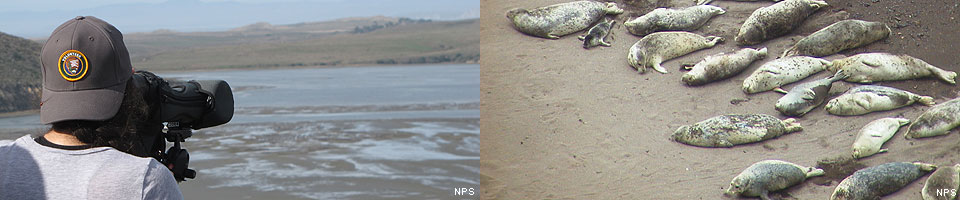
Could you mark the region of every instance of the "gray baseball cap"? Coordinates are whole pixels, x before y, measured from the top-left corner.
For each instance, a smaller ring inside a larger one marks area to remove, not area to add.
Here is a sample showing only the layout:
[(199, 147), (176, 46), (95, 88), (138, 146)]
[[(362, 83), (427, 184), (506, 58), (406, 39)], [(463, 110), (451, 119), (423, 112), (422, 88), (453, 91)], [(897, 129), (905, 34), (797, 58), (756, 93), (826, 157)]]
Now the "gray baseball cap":
[(79, 16), (64, 23), (54, 30), (44, 45), (41, 52), (41, 69), (43, 84), (40, 114), (41, 121), (46, 124), (62, 121), (77, 120), (103, 121), (113, 117), (117, 112), (123, 99), (126, 83), (132, 75), (133, 71), (128, 52), (123, 41), (122, 33), (109, 23), (92, 16)]

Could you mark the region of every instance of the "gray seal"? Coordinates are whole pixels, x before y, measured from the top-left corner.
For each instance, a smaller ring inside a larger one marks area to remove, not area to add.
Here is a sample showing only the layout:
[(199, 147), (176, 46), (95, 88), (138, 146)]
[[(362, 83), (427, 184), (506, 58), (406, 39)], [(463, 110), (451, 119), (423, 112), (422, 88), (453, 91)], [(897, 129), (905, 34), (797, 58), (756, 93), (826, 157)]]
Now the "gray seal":
[(960, 188), (960, 164), (948, 167), (940, 167), (928, 177), (921, 192), (921, 195), (924, 200), (953, 200), (957, 198), (957, 193)]
[(710, 36), (704, 37), (694, 33), (678, 31), (674, 32), (658, 32), (650, 34), (642, 38), (632, 46), (627, 57), (629, 64), (641, 73), (645, 72), (647, 67), (651, 67), (655, 70), (661, 73), (669, 73), (661, 66), (661, 62), (674, 58), (691, 53), (698, 50), (713, 47), (723, 39), (715, 36)]
[(577, 38), (583, 41), (583, 48), (587, 49), (601, 45), (608, 47), (612, 45), (604, 40), (610, 33), (610, 31), (616, 20), (605, 20), (598, 23), (589, 29), (586, 34), (580, 36)]
[(742, 85), (742, 89), (745, 93), (750, 94), (772, 90), (781, 86), (801, 80), (811, 75), (827, 69), (831, 62), (823, 59), (804, 56), (791, 56), (777, 59), (763, 64), (748, 77), (744, 81)]
[(810, 167), (805, 167), (789, 162), (778, 160), (765, 160), (753, 164), (738, 175), (732, 180), (725, 194), (734, 196), (759, 197), (765, 200), (771, 199), (768, 194), (770, 192), (781, 190), (800, 183), (810, 177), (819, 176), (824, 175), (824, 170)]
[[(832, 87), (832, 83), (846, 78), (841, 70), (829, 78), (802, 83), (794, 87), (776, 102), (775, 109), (784, 115), (798, 117), (802, 116), (823, 103), (828, 96), (828, 93)], [(777, 90), (780, 92), (785, 92), (781, 90)]]
[(853, 157), (858, 159), (870, 156), (878, 153), (887, 152), (887, 149), (881, 149), (883, 144), (887, 141), (892, 138), (894, 134), (898, 131), (900, 127), (910, 123), (910, 120), (903, 118), (882, 118), (870, 122), (862, 128), (861, 128), (855, 141), (852, 146), (853, 153)]
[(891, 31), (889, 27), (880, 22), (871, 22), (859, 20), (842, 20), (815, 32), (802, 39), (782, 54), (782, 57), (794, 55), (802, 55), (820, 57), (832, 55), (843, 50), (850, 49), (866, 45), (888, 37)]
[(759, 50), (748, 48), (744, 48), (735, 52), (708, 56), (693, 66), (687, 73), (682, 76), (681, 81), (686, 84), (692, 86), (703, 85), (717, 80), (721, 80), (739, 74), (748, 67), (755, 61), (765, 58), (767, 54), (767, 48), (763, 48)]
[(653, 32), (660, 31), (692, 31), (698, 29), (714, 16), (726, 13), (722, 8), (710, 5), (699, 5), (678, 9), (658, 8), (644, 15), (628, 21), (623, 24), (630, 33), (641, 37)]
[[(695, 5), (705, 5), (710, 3), (714, 1), (715, 0), (697, 0), (697, 4)], [(771, 1), (769, 0), (729, 0), (731, 1), (746, 2), (750, 2), (767, 1)], [(775, 2), (782, 0), (771, 0)]]
[(934, 99), (929, 96), (923, 96), (895, 88), (883, 86), (869, 85), (862, 85), (850, 89), (844, 93), (828, 102), (825, 107), (828, 113), (835, 115), (849, 116), (850, 115), (861, 115), (877, 111), (885, 111), (899, 108), (910, 105), (916, 102), (929, 106), (935, 104)]
[(718, 116), (687, 126), (681, 126), (672, 134), (671, 139), (677, 142), (693, 146), (708, 147), (731, 147), (735, 145), (751, 143), (762, 141), (778, 137), (778, 136), (803, 130), (801, 125), (791, 118), (782, 120), (772, 116), (764, 114), (734, 114)]
[(843, 69), (851, 76), (844, 81), (859, 83), (870, 83), (880, 81), (885, 81), (906, 80), (932, 76), (936, 77), (951, 84), (956, 84), (955, 79), (958, 73), (951, 71), (947, 71), (932, 65), (920, 59), (907, 55), (897, 55), (886, 53), (863, 53), (840, 59), (833, 60), (832, 65), (827, 69), (834, 72), (838, 70)]
[(957, 98), (932, 107), (924, 112), (909, 126), (908, 131), (905, 135), (907, 139), (939, 136), (948, 134), (950, 130), (960, 125), (960, 98)]
[(609, 3), (590, 1), (576, 1), (574, 2), (564, 3), (528, 10), (521, 8), (516, 8), (509, 10), (506, 14), (507, 18), (513, 22), (514, 26), (518, 31), (534, 36), (551, 39), (558, 39), (562, 36), (577, 32), (585, 29), (608, 14), (620, 14), (624, 12), (614, 3)]
[(752, 13), (742, 25), (735, 39), (736, 42), (741, 45), (750, 45), (759, 43), (763, 41), (781, 36), (790, 32), (798, 26), (811, 14), (828, 5), (825, 1), (813, 0), (785, 0), (769, 6), (759, 8)]
[(920, 178), (936, 168), (936, 166), (930, 164), (922, 163), (893, 162), (866, 168), (857, 171), (840, 182), (831, 197), (831, 200), (849, 200), (876, 199), (899, 190), (908, 184)]

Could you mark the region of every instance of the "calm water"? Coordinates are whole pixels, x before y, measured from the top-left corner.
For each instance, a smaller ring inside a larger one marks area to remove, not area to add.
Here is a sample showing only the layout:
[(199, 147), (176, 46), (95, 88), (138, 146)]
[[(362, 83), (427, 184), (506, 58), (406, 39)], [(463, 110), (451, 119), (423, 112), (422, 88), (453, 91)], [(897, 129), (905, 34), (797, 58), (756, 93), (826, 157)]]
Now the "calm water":
[[(431, 199), (472, 198), (468, 196), (454, 196), (454, 188), (479, 188), (479, 65), (432, 65), (424, 66), (262, 70), (174, 73), (159, 73), (160, 77), (187, 79), (224, 79), (234, 88), (236, 114), (229, 124), (197, 131), (184, 145), (191, 153), (191, 167), (198, 171), (198, 178), (180, 184), (186, 198), (195, 199), (376, 199), (384, 198)], [(12, 139), (43, 128), (37, 115), (0, 118), (0, 131), (14, 134), (0, 135), (0, 139)]]

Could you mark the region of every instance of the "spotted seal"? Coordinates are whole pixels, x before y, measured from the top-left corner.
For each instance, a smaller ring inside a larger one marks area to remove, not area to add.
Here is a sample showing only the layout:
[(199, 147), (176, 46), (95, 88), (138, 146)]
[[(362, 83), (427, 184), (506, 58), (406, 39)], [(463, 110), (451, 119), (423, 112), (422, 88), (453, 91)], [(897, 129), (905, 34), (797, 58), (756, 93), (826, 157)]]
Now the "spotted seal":
[(757, 44), (766, 40), (778, 37), (788, 33), (798, 26), (811, 14), (828, 5), (825, 1), (815, 0), (785, 0), (769, 6), (759, 8), (754, 11), (742, 25), (735, 39), (738, 44), (745, 45)]
[(759, 197), (765, 200), (770, 199), (767, 193), (771, 192), (781, 190), (800, 183), (811, 177), (824, 175), (824, 170), (811, 167), (805, 167), (789, 162), (778, 160), (765, 160), (753, 164), (738, 175), (731, 181), (729, 187), (724, 193), (733, 196)]
[(677, 31), (671, 32), (656, 32), (645, 36), (632, 46), (627, 57), (629, 64), (641, 73), (645, 72), (647, 67), (651, 67), (655, 70), (661, 73), (669, 73), (660, 65), (663, 61), (685, 55), (698, 50), (715, 46), (719, 42), (723, 39), (715, 36), (710, 36), (704, 37), (694, 33)]
[(825, 107), (828, 113), (835, 115), (861, 115), (876, 111), (884, 111), (891, 110), (910, 105), (916, 102), (926, 105), (934, 105), (935, 103), (932, 97), (919, 95), (906, 91), (891, 87), (871, 85), (862, 85), (850, 89), (844, 93), (828, 102)]
[[(824, 102), (832, 86), (833, 82), (839, 81), (845, 78), (845, 75), (840, 71), (834, 75), (825, 79), (807, 82), (798, 85), (794, 87), (776, 102), (775, 109), (784, 115), (798, 117), (802, 116)], [(786, 92), (782, 90), (776, 90), (779, 92)]]
[(851, 19), (839, 21), (813, 33), (802, 39), (782, 54), (782, 57), (794, 55), (803, 55), (807, 56), (820, 57), (832, 55), (843, 50), (850, 49), (866, 45), (888, 37), (891, 31), (889, 27), (880, 22), (871, 22)]
[(726, 13), (722, 8), (710, 5), (700, 5), (677, 9), (663, 8), (658, 8), (644, 15), (628, 21), (623, 24), (630, 33), (639, 36), (644, 36), (650, 33), (663, 30), (670, 31), (692, 31), (697, 29), (704, 25), (708, 20), (717, 15)]
[(957, 192), (960, 192), (960, 164), (948, 167), (941, 167), (934, 171), (927, 179), (921, 192), (921, 195), (924, 200), (953, 200), (957, 198)]
[(534, 36), (552, 39), (558, 39), (562, 36), (577, 32), (587, 28), (592, 24), (608, 14), (620, 14), (625, 12), (614, 3), (609, 3), (590, 1), (576, 1), (574, 2), (564, 3), (528, 10), (521, 8), (516, 8), (509, 10), (506, 14), (507, 18), (513, 22), (514, 26), (518, 31)]
[(589, 29), (585, 34), (578, 37), (578, 39), (583, 41), (583, 48), (587, 49), (601, 45), (608, 47), (612, 45), (605, 41), (605, 39), (610, 33), (611, 29), (616, 20), (610, 20), (604, 19), (604, 21), (598, 23)]
[(752, 62), (765, 58), (767, 54), (767, 48), (763, 48), (759, 50), (748, 48), (744, 48), (735, 52), (708, 56), (689, 69), (691, 70), (682, 76), (681, 81), (686, 84), (692, 86), (703, 85), (718, 80), (725, 79), (740, 73), (748, 67)]
[(693, 146), (708, 147), (731, 147), (735, 145), (744, 144), (762, 141), (778, 137), (778, 136), (803, 130), (801, 125), (791, 118), (782, 120), (772, 116), (764, 114), (732, 114), (728, 115), (717, 116), (688, 126), (681, 126), (672, 134), (671, 139), (677, 142)]
[(847, 200), (876, 199), (889, 194), (895, 192), (910, 183), (920, 178), (936, 168), (934, 165), (923, 163), (894, 162), (866, 168), (857, 171), (840, 182), (831, 197), (831, 200)]
[(960, 97), (954, 99), (932, 107), (921, 114), (908, 128), (907, 134), (905, 134), (907, 139), (930, 137), (944, 135), (948, 134), (950, 130), (960, 125)]
[(910, 120), (903, 118), (882, 118), (870, 122), (860, 129), (858, 136), (852, 147), (853, 157), (858, 159), (870, 156), (879, 153), (886, 152), (888, 149), (881, 149), (882, 145), (891, 138), (898, 131), (900, 127), (910, 123)]
[(777, 59), (763, 64), (748, 77), (744, 81), (742, 85), (742, 89), (745, 93), (750, 94), (772, 90), (781, 86), (801, 80), (811, 75), (825, 70), (832, 62), (818, 58), (803, 56), (792, 56)]
[(878, 81), (885, 81), (906, 80), (920, 78), (930, 76), (934, 76), (951, 84), (956, 84), (955, 80), (957, 73), (952, 71), (948, 71), (941, 69), (926, 62), (908, 55), (897, 55), (886, 53), (862, 53), (856, 55), (840, 59), (833, 60), (832, 65), (827, 69), (834, 72), (840, 69), (844, 69), (851, 76), (844, 81), (860, 83), (870, 83)]

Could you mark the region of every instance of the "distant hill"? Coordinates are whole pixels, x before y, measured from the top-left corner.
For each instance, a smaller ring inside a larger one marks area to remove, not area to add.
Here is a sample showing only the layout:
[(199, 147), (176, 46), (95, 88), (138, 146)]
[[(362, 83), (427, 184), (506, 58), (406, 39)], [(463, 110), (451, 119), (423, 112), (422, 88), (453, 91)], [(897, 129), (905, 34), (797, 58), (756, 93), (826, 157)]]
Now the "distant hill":
[(40, 64), (39, 57), (41, 48), (41, 44), (33, 41), (0, 32), (0, 113), (26, 110), (39, 108), (40, 90), (41, 83)]
[(293, 24), (287, 25), (274, 25), (267, 23), (258, 23), (219, 32), (194, 32), (184, 33), (167, 30), (159, 30), (154, 32), (125, 34), (125, 42), (131, 54), (131, 59), (135, 68), (151, 70), (185, 70), (239, 68), (263, 68), (317, 66), (418, 64), (435, 63), (476, 63), (479, 58), (479, 25), (475, 19), (456, 21), (435, 21), (377, 16), (379, 17), (348, 18), (330, 21)]

